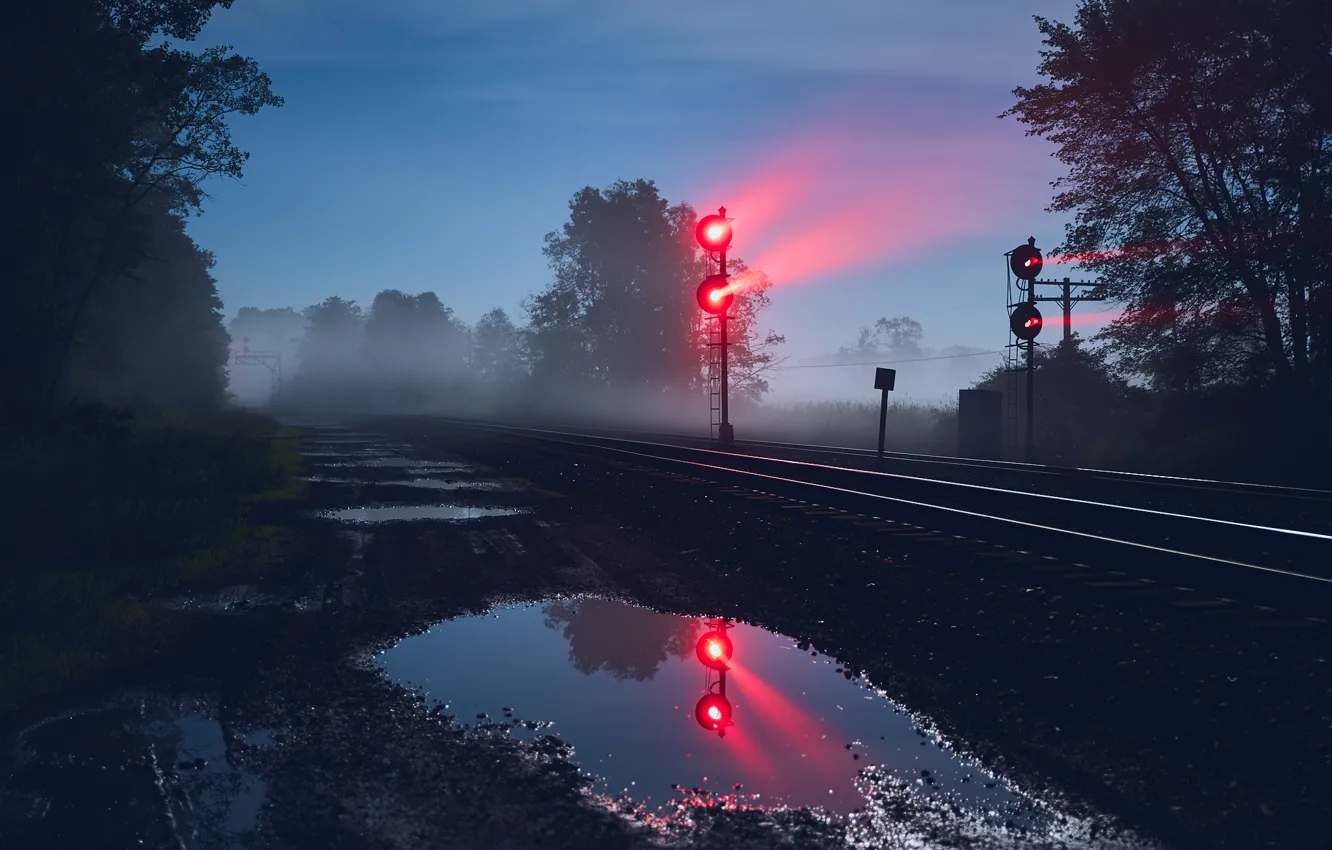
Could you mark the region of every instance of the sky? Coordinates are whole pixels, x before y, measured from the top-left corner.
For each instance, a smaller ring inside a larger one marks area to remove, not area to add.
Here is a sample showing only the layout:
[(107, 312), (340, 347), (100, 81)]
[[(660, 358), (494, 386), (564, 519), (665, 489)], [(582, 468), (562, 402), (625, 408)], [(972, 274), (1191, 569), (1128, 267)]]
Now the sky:
[[(199, 42), (228, 44), (259, 61), (286, 105), (233, 121), (233, 137), (251, 156), (243, 182), (214, 182), (205, 214), (190, 224), (193, 238), (217, 256), (215, 273), (228, 318), (242, 306), (303, 308), (335, 293), (367, 306), (379, 289), (432, 290), (469, 323), (497, 305), (521, 321), (520, 302), (552, 279), (541, 252), (543, 236), (567, 221), (569, 199), (581, 188), (643, 177), (655, 180), (665, 198), (708, 212), (723, 204), (734, 221), (733, 253), (774, 278), (767, 324), (787, 337), (788, 364), (853, 343), (859, 327), (881, 316), (909, 315), (923, 324), (927, 345), (1001, 349), (1008, 339), (1003, 254), (1032, 236), (1048, 251), (1062, 241), (1064, 217), (1044, 212), (1061, 169), (1051, 144), (998, 115), (1013, 103), (1012, 88), (1036, 83), (1041, 42), (1032, 15), (1071, 22), (1077, 0), (898, 2), (894, 0), (733, 0), (709, 4), (683, 0), (493, 0), (484, 4), (414, 0), (241, 0), (214, 15)], [(1107, 319), (1100, 304), (1079, 307), (1076, 328), (1086, 334)], [(806, 370), (805, 379), (836, 383), (831, 370)]]

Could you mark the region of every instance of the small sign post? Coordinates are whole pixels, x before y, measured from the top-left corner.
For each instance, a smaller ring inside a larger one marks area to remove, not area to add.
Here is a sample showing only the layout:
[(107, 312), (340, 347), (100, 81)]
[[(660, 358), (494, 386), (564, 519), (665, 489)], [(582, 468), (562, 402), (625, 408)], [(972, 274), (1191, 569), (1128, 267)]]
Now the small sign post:
[(886, 418), (888, 403), (888, 393), (894, 389), (895, 383), (895, 369), (876, 367), (874, 388), (882, 391), (878, 438), (877, 464), (881, 466), (883, 461), (885, 440)]

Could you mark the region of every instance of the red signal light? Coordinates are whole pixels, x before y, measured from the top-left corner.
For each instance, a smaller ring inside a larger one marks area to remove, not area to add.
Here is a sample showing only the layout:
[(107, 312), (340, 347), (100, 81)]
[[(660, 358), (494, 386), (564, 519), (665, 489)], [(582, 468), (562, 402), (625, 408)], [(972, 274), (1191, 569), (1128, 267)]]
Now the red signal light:
[(1043, 265), (1043, 258), (1041, 252), (1034, 245), (1034, 238), (1028, 244), (1020, 246), (1010, 254), (1010, 267), (1014, 275), (1021, 280), (1028, 281), (1033, 281), (1040, 275)]
[(734, 301), (734, 296), (726, 276), (718, 274), (706, 278), (700, 285), (697, 292), (697, 300), (700, 308), (706, 312), (719, 315), (725, 313)]
[(724, 697), (715, 693), (710, 693), (703, 696), (696, 705), (696, 719), (700, 726), (709, 731), (715, 731), (723, 735), (725, 729), (731, 725), (732, 707), (729, 701)]
[(696, 227), (696, 238), (701, 247), (706, 251), (714, 253), (725, 250), (729, 245), (733, 236), (731, 224), (724, 216), (724, 207), (723, 214), (711, 214), (700, 219)]
[(1010, 328), (1016, 338), (1025, 341), (1033, 341), (1039, 334), (1043, 326), (1043, 318), (1038, 309), (1032, 303), (1024, 302), (1015, 306), (1010, 316)]
[(726, 670), (734, 649), (732, 642), (722, 631), (712, 631), (701, 636), (696, 646), (696, 654), (701, 663), (711, 669), (720, 671)]

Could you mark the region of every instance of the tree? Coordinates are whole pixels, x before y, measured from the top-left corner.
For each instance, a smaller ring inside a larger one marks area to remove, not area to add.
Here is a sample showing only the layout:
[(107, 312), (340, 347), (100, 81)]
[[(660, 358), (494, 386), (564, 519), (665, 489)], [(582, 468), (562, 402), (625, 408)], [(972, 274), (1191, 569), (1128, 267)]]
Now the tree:
[(246, 306), (241, 308), (229, 324), (228, 332), (234, 346), (247, 347), (252, 350), (283, 351), (293, 350), (300, 343), (305, 331), (306, 319), (291, 307), (264, 309)]
[[(693, 238), (697, 215), (688, 204), (670, 205), (651, 180), (619, 181), (606, 189), (584, 188), (570, 201), (570, 218), (560, 231), (547, 234), (544, 252), (556, 277), (551, 285), (525, 303), (530, 325), (527, 337), (533, 377), (539, 385), (590, 386), (677, 395), (699, 390), (706, 379), (706, 341), (694, 294), (706, 270), (705, 260)], [(759, 335), (757, 313), (769, 303), (765, 293), (771, 282), (759, 272), (748, 273), (741, 261), (733, 259), (730, 270), (746, 275), (747, 283), (737, 294), (730, 327), (732, 372), (739, 392), (758, 395), (767, 390), (761, 375), (774, 361), (771, 349), (783, 341), (777, 334)]]
[(102, 398), (127, 406), (151, 406), (184, 409), (206, 409), (218, 406), (225, 398), (228, 338), (222, 324), (221, 305), (211, 271), (215, 262), (211, 253), (200, 249), (186, 233), (182, 219), (159, 209), (153, 220), (146, 258), (128, 279), (113, 279), (90, 302), (89, 317), (71, 355), (70, 385), (80, 396)]
[(576, 669), (588, 675), (604, 670), (617, 679), (652, 680), (662, 663), (672, 657), (685, 658), (690, 655), (702, 627), (699, 619), (646, 611), (617, 602), (592, 598), (547, 604), (543, 610), (545, 627), (561, 632), (570, 643), (570, 659)]
[[(765, 375), (787, 358), (777, 356), (777, 349), (786, 342), (785, 337), (771, 330), (765, 332), (760, 329), (759, 313), (772, 303), (767, 291), (774, 285), (769, 276), (760, 271), (750, 269), (741, 261), (728, 261), (729, 270), (739, 284), (728, 322), (728, 384), (732, 399), (757, 402), (771, 389)], [(696, 312), (698, 320), (696, 332), (699, 343), (696, 354), (705, 364), (709, 355), (706, 346), (717, 323)], [(706, 370), (694, 374), (706, 379)]]
[(479, 319), (472, 331), (472, 350), (469, 363), (472, 372), (483, 386), (490, 389), (503, 391), (514, 387), (522, 375), (522, 335), (502, 308), (493, 308)]
[(891, 318), (883, 317), (877, 319), (873, 327), (865, 326), (860, 329), (856, 345), (852, 348), (840, 348), (838, 354), (839, 359), (848, 360), (883, 358), (910, 359), (924, 356), (923, 339), (923, 329), (919, 322), (905, 315)]
[(13, 321), (10, 343), (28, 352), (29, 368), (9, 373), (0, 384), (0, 411), (29, 425), (35, 424), (63, 392), (89, 309), (104, 288), (133, 279), (156, 232), (156, 217), (162, 208), (182, 217), (201, 206), (204, 180), (217, 174), (240, 178), (247, 155), (231, 143), (227, 118), (282, 104), (256, 63), (220, 47), (193, 54), (165, 43), (149, 45), (156, 36), (192, 40), (216, 5), (229, 6), (229, 0), (72, 0), (68, 2), (23, 4), (6, 15), (0, 47), (23, 72), (21, 84), (11, 84), (7, 111), (22, 129), (10, 135), (9, 178), (0, 181), (0, 201), (5, 209), (22, 212), (0, 238), (0, 266), (6, 270), (6, 301)]
[(645, 388), (655, 390), (677, 389), (689, 385), (689, 323), (692, 316), (685, 288), (695, 258), (680, 234), (681, 211), (672, 209), (652, 181), (618, 182), (603, 191), (588, 187), (578, 192), (570, 203), (570, 219), (560, 231), (546, 234), (544, 252), (556, 277), (551, 286), (532, 301), (529, 310), (538, 360), (565, 359), (580, 370), (584, 379), (618, 389)]
[[(1124, 435), (1133, 431), (1125, 427), (1130, 390), (1126, 382), (1114, 375), (1104, 350), (1088, 346), (1075, 334), (1069, 342), (1062, 341), (1052, 346), (1037, 346), (1035, 360), (1035, 435), (1042, 462), (1069, 465), (1098, 462), (1107, 445), (1116, 439), (1122, 444), (1131, 443)], [(973, 387), (1016, 395), (1009, 403), (1016, 405), (1018, 416), (1008, 424), (1022, 434), (1026, 426), (1026, 378), (1021, 372), (1010, 373), (1002, 364), (984, 373)]]
[(364, 329), (361, 309), (355, 302), (333, 296), (304, 310), (306, 333), (300, 345), (298, 376), (309, 379), (345, 378), (354, 374), (359, 363)]
[(1317, 0), (1185, 0), (1169, 4), (1106, 0), (1083, 0), (1074, 27), (1036, 18), (1047, 45), (1039, 71), (1051, 82), (1014, 91), (1018, 103), (1007, 113), (1059, 146), (1055, 155), (1070, 168), (1050, 209), (1076, 213), (1061, 250), (1099, 274), (1112, 296), (1127, 302), (1127, 312), (1106, 334), (1126, 363), (1163, 386), (1179, 386), (1198, 373), (1207, 381), (1249, 379), (1300, 397), (1326, 399), (1332, 391), (1332, 238), (1332, 50), (1332, 7)]
[(374, 299), (364, 325), (362, 360), (368, 372), (378, 378), (417, 384), (459, 376), (464, 369), (467, 346), (466, 328), (433, 292), (411, 295), (393, 289), (380, 291)]

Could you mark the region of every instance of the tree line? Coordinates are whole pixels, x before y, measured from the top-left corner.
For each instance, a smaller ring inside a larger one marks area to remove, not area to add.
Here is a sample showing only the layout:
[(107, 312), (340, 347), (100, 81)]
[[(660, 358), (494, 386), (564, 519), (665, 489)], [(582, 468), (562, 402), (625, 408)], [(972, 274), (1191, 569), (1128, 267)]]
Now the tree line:
[[(668, 405), (700, 397), (708, 381), (709, 325), (695, 304), (695, 287), (706, 274), (706, 258), (693, 239), (698, 215), (689, 204), (668, 202), (652, 180), (618, 181), (605, 189), (583, 188), (572, 197), (568, 222), (545, 236), (543, 249), (553, 276), (550, 284), (525, 299), (521, 324), (501, 308), (492, 309), (469, 327), (433, 292), (410, 294), (391, 288), (378, 293), (367, 308), (336, 295), (303, 310), (242, 308), (231, 325), (231, 335), (244, 344), (278, 350), (293, 343), (299, 366), (282, 399), (296, 404), (321, 399), (399, 405), (423, 402), (472, 409), (558, 407), (573, 399), (657, 399)], [(759, 325), (771, 280), (732, 258), (728, 270), (741, 282), (729, 326), (732, 391), (737, 398), (760, 398), (768, 389), (765, 373), (776, 361), (783, 338)]]
[[(1136, 440), (1154, 445), (1211, 445), (1216, 455), (1253, 449), (1297, 463), (1314, 451), (1325, 456), (1332, 401), (1332, 73), (1332, 8), (1319, 0), (1188, 0), (1166, 5), (1113, 0), (1083, 0), (1072, 23), (1036, 19), (1044, 40), (1039, 85), (1015, 89), (1009, 116), (1052, 143), (1069, 173), (1056, 183), (1052, 209), (1069, 215), (1064, 244), (1053, 251), (1088, 268), (1124, 308), (1123, 316), (1070, 359), (1109, 378), (1086, 384), (1115, 390), (1095, 403), (1134, 413)], [(202, 209), (208, 179), (241, 176), (248, 156), (230, 140), (229, 121), (282, 103), (256, 61), (225, 48), (188, 49), (211, 13), (231, 0), (72, 0), (21, 5), (7, 14), (0, 44), (21, 71), (6, 88), (9, 175), (0, 185), (11, 220), (0, 232), (7, 338), (16, 361), (0, 374), (0, 429), (43, 429), (73, 405), (96, 400), (133, 407), (215, 408), (227, 400), (228, 345), (209, 253), (190, 238), (187, 221)], [(691, 238), (692, 208), (663, 199), (652, 181), (640, 180), (575, 193), (567, 222), (544, 242), (552, 277), (516, 318), (496, 309), (468, 328), (448, 307), (448, 297), (384, 290), (365, 308), (333, 297), (304, 311), (240, 312), (231, 331), (269, 325), (300, 362), (290, 392), (353, 387), (358, 375), (394, 376), (392, 392), (561, 400), (583, 393), (675, 400), (700, 394), (707, 380), (708, 333), (691, 297), (704, 263)], [(749, 286), (738, 300), (733, 380), (740, 397), (762, 398), (783, 338), (760, 325), (770, 281), (736, 261)], [(919, 348), (910, 325), (891, 319), (847, 351)], [(1052, 370), (1065, 346), (1045, 345), (1037, 361)]]
[(1056, 183), (1051, 210), (1071, 215), (1059, 253), (1080, 261), (1126, 309), (1097, 339), (1101, 346), (1095, 356), (1046, 348), (1046, 360), (1104, 367), (1114, 382), (1088, 382), (1089, 391), (1151, 453), (1170, 445), (1224, 459), (1246, 456), (1251, 467), (1315, 468), (1329, 457), (1328, 426), (1332, 419), (1332, 85), (1332, 6), (1319, 0), (1185, 0), (1169, 4), (1083, 0), (1071, 25), (1036, 18), (1046, 46), (1038, 69), (1047, 82), (1013, 91), (1017, 102), (1007, 113), (1053, 144), (1068, 173)]

